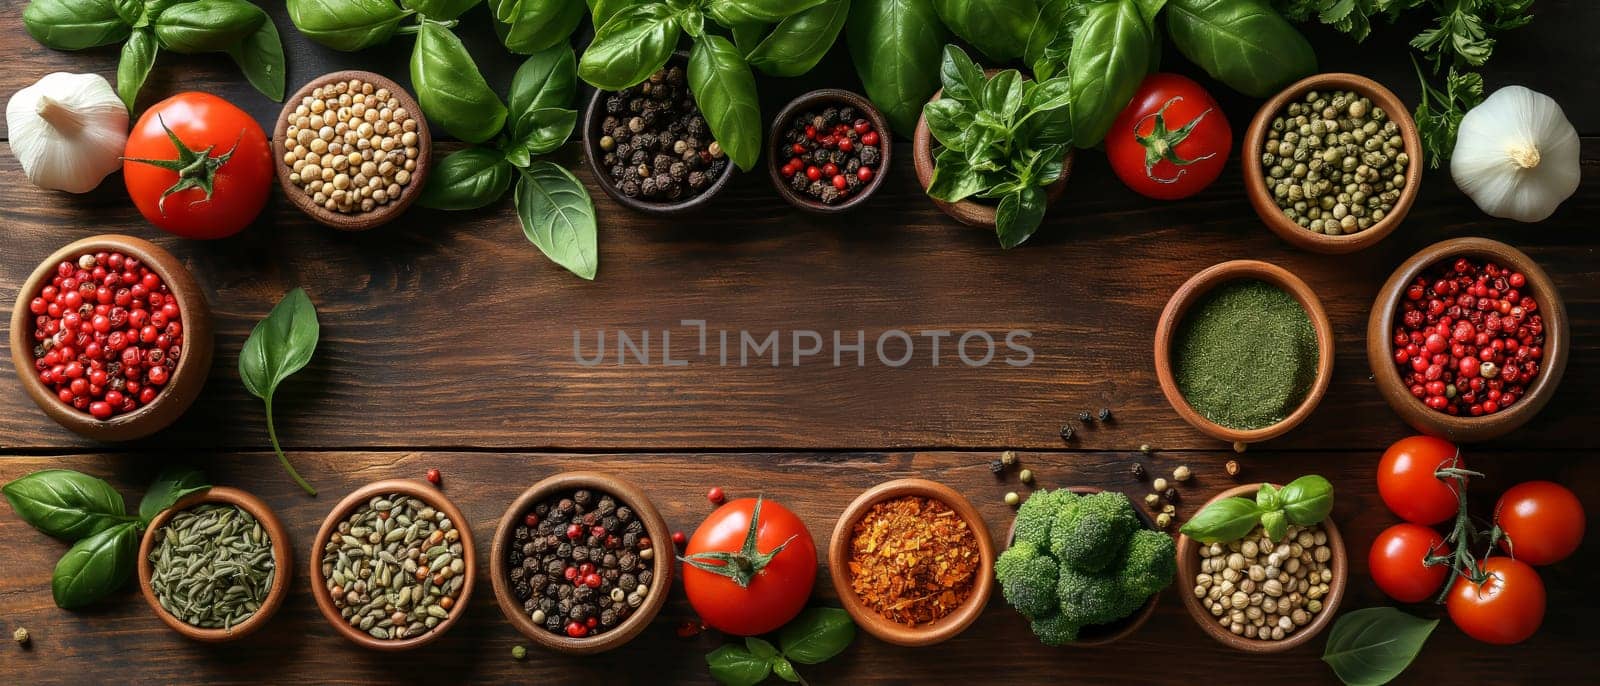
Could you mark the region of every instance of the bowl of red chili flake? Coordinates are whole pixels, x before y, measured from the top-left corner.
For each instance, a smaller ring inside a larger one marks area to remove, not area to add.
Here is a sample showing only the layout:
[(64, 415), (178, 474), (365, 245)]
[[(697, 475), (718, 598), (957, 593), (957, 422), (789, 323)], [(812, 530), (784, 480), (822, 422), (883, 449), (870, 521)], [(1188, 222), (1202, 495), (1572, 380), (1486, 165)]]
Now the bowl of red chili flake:
[(130, 440), (148, 435), (170, 424), (192, 404), (210, 370), (212, 343), (209, 307), (194, 278), (173, 255), (150, 242), (128, 236), (103, 235), (72, 242), (41, 262), (20, 290), (12, 318), (11, 337), (13, 363), (30, 397), (56, 422), (81, 435), (103, 441)]
[(1368, 360), (1386, 400), (1407, 423), (1422, 432), (1456, 441), (1480, 441), (1500, 436), (1526, 423), (1546, 405), (1563, 375), (1570, 344), (1565, 307), (1548, 275), (1530, 257), (1508, 245), (1484, 238), (1458, 238), (1437, 243), (1412, 256), (1395, 271), (1379, 293), (1368, 322)]
[(836, 524), (829, 546), (830, 575), (843, 606), (861, 628), (884, 642), (911, 647), (931, 645), (952, 638), (967, 628), (982, 613), (992, 588), (995, 554), (986, 523), (969, 501), (947, 486), (922, 479), (900, 479), (881, 484), (861, 494), (843, 513)]

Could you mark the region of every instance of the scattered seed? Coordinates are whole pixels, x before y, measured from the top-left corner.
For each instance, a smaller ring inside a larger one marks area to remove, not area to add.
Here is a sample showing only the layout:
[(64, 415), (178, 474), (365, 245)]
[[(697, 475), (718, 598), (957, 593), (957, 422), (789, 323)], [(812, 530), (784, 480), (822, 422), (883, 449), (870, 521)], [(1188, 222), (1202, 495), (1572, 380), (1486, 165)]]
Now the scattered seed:
[(1186, 465), (1181, 465), (1173, 470), (1173, 478), (1175, 481), (1182, 482), (1187, 481), (1192, 475), (1191, 469)]
[(26, 647), (31, 643), (31, 637), (29, 631), (25, 628), (20, 627), (15, 629), (12, 636), (14, 641), (21, 646)]
[(511, 652), (512, 656), (515, 660), (524, 660), (527, 656), (527, 648), (521, 645), (518, 645), (513, 647)]
[(1232, 448), (1235, 453), (1243, 454), (1246, 451), (1247, 445), (1244, 441), (1236, 441), (1232, 444)]
[(1059, 430), (1059, 434), (1062, 439), (1066, 441), (1072, 441), (1074, 434), (1072, 426), (1063, 424)]
[(1160, 495), (1151, 492), (1144, 497), (1144, 501), (1147, 507), (1154, 509), (1160, 504), (1162, 499)]
[(1034, 476), (1031, 470), (1027, 469), (1023, 469), (1019, 474), (1019, 479), (1025, 484), (1032, 484), (1034, 481)]
[(1008, 505), (1014, 507), (1018, 506), (1021, 502), (1019, 494), (1015, 492), (1007, 492), (1004, 496), (1004, 502)]
[(1167, 502), (1175, 504), (1180, 501), (1180, 493), (1175, 487), (1169, 487), (1161, 494)]
[(1164, 530), (1170, 526), (1172, 519), (1172, 515), (1164, 512), (1158, 514), (1155, 521), (1157, 527)]
[(1158, 493), (1162, 493), (1168, 489), (1168, 482), (1165, 478), (1157, 477), (1152, 481), (1152, 490)]
[(1142, 444), (1139, 448), (1140, 452), (1147, 454), (1154, 452), (1152, 448), (1148, 443)]
[(992, 473), (998, 476), (1002, 474), (1005, 469), (1005, 463), (1001, 460), (993, 460), (989, 462), (989, 467)]
[(1110, 408), (1102, 407), (1098, 413), (1098, 419), (1102, 422), (1107, 422), (1112, 420), (1112, 412)]
[(1143, 464), (1137, 462), (1132, 464), (1131, 469), (1132, 476), (1137, 480), (1144, 481), (1147, 477), (1147, 473)]
[(1236, 477), (1240, 472), (1240, 464), (1235, 460), (1230, 459), (1225, 464), (1225, 473), (1231, 477)]
[(1001, 456), (1001, 461), (1004, 466), (1011, 466), (1017, 463), (1017, 453), (1013, 450), (1005, 450)]

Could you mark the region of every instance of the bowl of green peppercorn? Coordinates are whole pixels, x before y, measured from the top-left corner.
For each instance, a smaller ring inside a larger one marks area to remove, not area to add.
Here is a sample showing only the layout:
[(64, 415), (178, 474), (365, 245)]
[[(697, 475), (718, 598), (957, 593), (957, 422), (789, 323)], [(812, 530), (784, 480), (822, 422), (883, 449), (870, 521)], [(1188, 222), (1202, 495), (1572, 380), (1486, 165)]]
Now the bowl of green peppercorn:
[(1369, 248), (1393, 232), (1404, 220), (1420, 188), (1422, 161), (1421, 139), (1405, 105), (1392, 92), (1371, 79), (1348, 73), (1325, 73), (1308, 77), (1284, 89), (1261, 107), (1246, 132), (1243, 162), (1247, 193), (1253, 208), (1269, 229), (1291, 244), (1318, 253), (1343, 254)]

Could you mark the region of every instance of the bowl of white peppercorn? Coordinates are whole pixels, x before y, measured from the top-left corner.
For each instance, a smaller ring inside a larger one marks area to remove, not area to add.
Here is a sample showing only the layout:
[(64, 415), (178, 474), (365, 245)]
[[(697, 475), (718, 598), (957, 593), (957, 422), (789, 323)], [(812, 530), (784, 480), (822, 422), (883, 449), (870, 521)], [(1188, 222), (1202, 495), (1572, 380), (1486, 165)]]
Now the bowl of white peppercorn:
[(290, 202), (317, 222), (340, 230), (365, 232), (401, 215), (420, 194), (427, 178), (431, 156), (431, 134), (419, 106), (407, 92), (393, 81), (372, 72), (348, 70), (325, 74), (310, 81), (286, 101), (272, 134), (278, 181)]
[(1273, 232), (1297, 247), (1324, 254), (1344, 254), (1364, 249), (1384, 239), (1403, 222), (1419, 191), (1422, 173), (1422, 149), (1417, 127), (1402, 101), (1379, 83), (1353, 73), (1322, 73), (1294, 83), (1261, 106), (1245, 134), (1243, 164), (1247, 194), (1256, 213)]
[[(1340, 532), (1330, 517), (1309, 527), (1288, 526), (1286, 535), (1277, 542), (1267, 537), (1259, 526), (1237, 540), (1207, 544), (1182, 534), (1177, 543), (1178, 580), (1188, 588), (1181, 594), (1186, 610), (1202, 630), (1220, 643), (1244, 652), (1264, 654), (1286, 652), (1306, 643), (1332, 623), (1348, 581), (1348, 560)], [(1212, 498), (1201, 511), (1225, 499), (1240, 497), (1253, 501), (1262, 484), (1249, 484), (1228, 489)]]

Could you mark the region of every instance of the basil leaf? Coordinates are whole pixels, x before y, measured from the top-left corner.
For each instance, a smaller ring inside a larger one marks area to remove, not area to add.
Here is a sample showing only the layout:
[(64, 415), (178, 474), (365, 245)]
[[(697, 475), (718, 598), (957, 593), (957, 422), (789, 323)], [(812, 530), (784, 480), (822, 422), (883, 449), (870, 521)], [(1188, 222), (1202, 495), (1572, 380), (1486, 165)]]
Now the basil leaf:
[(130, 35), (132, 24), (120, 16), (115, 0), (31, 0), (22, 12), (23, 23), (29, 34), (46, 47), (61, 50), (80, 50), (120, 42)]
[(963, 50), (953, 44), (944, 47), (940, 70), (940, 77), (942, 89), (941, 100), (948, 99), (978, 106), (978, 96), (984, 92), (986, 79), (983, 72)]
[(945, 148), (936, 155), (934, 172), (926, 192), (930, 197), (947, 202), (957, 202), (980, 192), (989, 185), (977, 171), (973, 169), (962, 152), (953, 148)]
[(726, 27), (740, 23), (755, 22), (774, 23), (794, 14), (821, 4), (828, 0), (709, 0), (705, 11), (716, 21)]
[(929, 102), (924, 108), (924, 117), (934, 138), (940, 145), (957, 150), (965, 150), (966, 135), (973, 125), (974, 118), (971, 110), (961, 103), (951, 99), (942, 98)]
[(491, 8), (497, 19), (496, 29), (504, 46), (513, 53), (530, 54), (567, 43), (572, 34), (585, 16), (584, 6), (572, 0), (490, 0)]
[(480, 3), (483, 0), (401, 0), (402, 5), (421, 14), (429, 19), (444, 21), (455, 19), (467, 10)]
[(1283, 511), (1290, 521), (1299, 526), (1310, 526), (1321, 522), (1330, 515), (1333, 505), (1333, 489), (1328, 480), (1319, 475), (1307, 475), (1296, 479), (1284, 487), (1279, 493)]
[(1149, 69), (1150, 44), (1156, 39), (1132, 0), (1114, 0), (1090, 8), (1087, 16), (1075, 35), (1067, 68), (1070, 81), (1071, 113), (1074, 145), (1090, 147), (1102, 141), (1117, 116), (1130, 101)]
[(1025, 61), (1031, 68), (1036, 79), (1046, 80), (1052, 78), (1065, 66), (1071, 50), (1073, 36), (1087, 17), (1092, 4), (1079, 0), (1049, 0), (1040, 7), (1038, 18), (1028, 36), (1023, 56)]
[(1022, 55), (1039, 10), (1036, 0), (933, 0), (933, 6), (939, 17), (952, 32), (996, 62), (1004, 62)]
[(753, 654), (756, 658), (769, 661), (779, 655), (777, 648), (767, 641), (756, 637), (745, 637), (745, 645), (748, 651)]
[(52, 576), (52, 595), (57, 606), (66, 609), (82, 607), (102, 598), (121, 587), (134, 570), (139, 538), (137, 522), (124, 522), (78, 541), (59, 559)]
[[(850, 11), (850, 0), (832, 0), (784, 18), (759, 44), (745, 54), (750, 65), (771, 76), (792, 77), (803, 75), (815, 67), (836, 41)], [(738, 30), (734, 33), (737, 44)]]
[[(1018, 137), (1033, 146), (1060, 146), (1072, 143), (1070, 78), (1058, 77), (1040, 83), (1027, 95), (1025, 105), (1028, 111), (1019, 127)], [(1059, 163), (1065, 154), (1064, 150), (1061, 155), (1054, 156), (1052, 161)]]
[(1182, 526), (1180, 532), (1204, 543), (1226, 542), (1236, 540), (1248, 534), (1256, 525), (1262, 514), (1256, 503), (1241, 497), (1231, 497), (1208, 505)]
[(336, 50), (357, 51), (386, 42), (396, 31), (400, 22), (415, 12), (400, 9), (392, 0), (287, 0), (287, 8), (291, 21), (303, 35), (316, 42)]
[(801, 679), (789, 660), (780, 657), (771, 661), (771, 667), (774, 674), (783, 680), (792, 683), (800, 683)]
[(618, 13), (597, 31), (595, 38), (579, 59), (578, 73), (583, 80), (601, 90), (616, 91), (638, 84), (663, 67), (671, 57), (680, 36), (680, 29), (665, 4), (651, 3), (628, 8)]
[(1237, 91), (1258, 98), (1268, 97), (1292, 81), (1314, 73), (1317, 68), (1316, 54), (1304, 36), (1262, 0), (1169, 0), (1165, 11), (1168, 33), (1180, 52), (1210, 75)]
[(118, 95), (131, 113), (134, 109), (136, 98), (154, 65), (159, 49), (158, 45), (152, 30), (148, 28), (140, 28), (131, 33), (127, 41), (123, 44), (118, 65), (116, 82)]
[(748, 171), (754, 168), (761, 152), (763, 136), (758, 97), (753, 73), (729, 40), (719, 35), (708, 35), (693, 45), (688, 64), (687, 77), (691, 92), (708, 125), (714, 139), (739, 168)]
[(568, 138), (576, 124), (578, 114), (575, 110), (559, 108), (541, 108), (527, 113), (515, 123), (513, 141), (505, 153), (506, 159), (518, 167), (527, 167), (533, 155), (545, 154), (560, 147)]
[(604, 26), (609, 19), (627, 8), (647, 2), (649, 0), (586, 0), (592, 14), (592, 24), (597, 29)]
[(570, 106), (576, 93), (576, 59), (570, 46), (560, 45), (536, 52), (527, 58), (514, 75), (508, 100), (509, 114), (515, 120), (520, 120), (526, 113), (543, 108), (564, 108)]
[(1006, 194), (997, 207), (996, 220), (996, 229), (1001, 247), (1005, 249), (1013, 248), (1023, 243), (1036, 232), (1044, 217), (1047, 204), (1046, 192), (1037, 184), (1028, 184), (1015, 192)]
[(1340, 680), (1348, 686), (1380, 686), (1394, 680), (1410, 665), (1438, 624), (1439, 620), (1425, 620), (1389, 607), (1377, 607), (1357, 610), (1339, 617), (1332, 627), (1322, 660), (1330, 665)]
[(501, 132), (507, 116), (507, 110), (495, 92), (489, 86), (459, 38), (440, 24), (425, 21), (419, 27), (410, 62), (410, 72), (418, 103), (428, 119), (459, 139), (471, 143), (483, 142)]
[(53, 469), (34, 472), (6, 484), (0, 490), (20, 518), (43, 533), (62, 540), (75, 541), (129, 521), (122, 496), (104, 480), (72, 470)]
[(1275, 542), (1283, 540), (1287, 533), (1288, 521), (1282, 510), (1274, 510), (1262, 513), (1260, 520), (1262, 528), (1268, 539)]
[(846, 611), (836, 608), (808, 608), (782, 628), (779, 633), (779, 641), (784, 657), (790, 661), (802, 664), (818, 664), (838, 655), (852, 643), (856, 635), (856, 626)]
[(771, 672), (770, 660), (759, 658), (743, 647), (731, 644), (726, 644), (706, 655), (706, 662), (712, 677), (725, 686), (753, 686), (765, 680)]
[(421, 206), (441, 210), (466, 210), (479, 208), (497, 201), (510, 186), (516, 171), (501, 152), (482, 147), (473, 147), (458, 151), (436, 162), (417, 201)]
[(1282, 502), (1279, 497), (1278, 489), (1271, 484), (1267, 483), (1263, 483), (1259, 488), (1255, 497), (1255, 501), (1259, 509), (1263, 511), (1279, 510), (1282, 506)]
[(518, 216), (526, 237), (551, 260), (583, 279), (594, 280), (598, 267), (597, 229), (593, 204), (583, 185), (567, 170), (546, 160), (534, 160), (521, 173), (514, 196)]
[(156, 16), (153, 26), (157, 40), (163, 48), (179, 53), (188, 54), (226, 51), (255, 31), (269, 17), (259, 8), (243, 0), (197, 0), (169, 7)]
[(928, 0), (853, 0), (845, 34), (851, 58), (868, 97), (886, 116), (893, 127), (905, 132), (913, 131), (923, 106), (938, 88), (940, 55), (946, 40), (945, 29)]
[(982, 94), (983, 108), (994, 114), (999, 121), (1003, 122), (1007, 121), (1021, 108), (1023, 96), (1022, 77), (1016, 69), (1007, 69), (998, 73), (986, 83)]
[(297, 474), (279, 446), (272, 417), (272, 397), (280, 383), (309, 364), (319, 339), (320, 327), (314, 306), (303, 289), (297, 287), (286, 295), (262, 321), (255, 326), (240, 352), (239, 373), (246, 390), (264, 401), (269, 437), (279, 461), (294, 480), (311, 496), (317, 492)]
[(260, 92), (275, 101), (283, 101), (286, 84), (286, 70), (284, 54), (278, 31), (271, 17), (265, 17), (259, 27), (240, 42), (228, 48), (227, 52), (239, 66), (249, 82)]
[(140, 520), (146, 526), (158, 515), (188, 495), (210, 489), (209, 485), (204, 474), (196, 469), (188, 467), (169, 467), (158, 475), (141, 501), (139, 509)]

